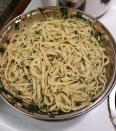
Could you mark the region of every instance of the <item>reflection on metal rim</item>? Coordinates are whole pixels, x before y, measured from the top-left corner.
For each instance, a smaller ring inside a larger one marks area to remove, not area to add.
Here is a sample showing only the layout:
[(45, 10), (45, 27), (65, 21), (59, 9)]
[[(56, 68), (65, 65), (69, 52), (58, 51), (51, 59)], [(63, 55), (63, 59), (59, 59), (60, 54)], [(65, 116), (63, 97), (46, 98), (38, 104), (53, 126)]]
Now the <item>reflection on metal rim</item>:
[(115, 86), (108, 98), (108, 108), (110, 117), (113, 125), (116, 131), (116, 86)]

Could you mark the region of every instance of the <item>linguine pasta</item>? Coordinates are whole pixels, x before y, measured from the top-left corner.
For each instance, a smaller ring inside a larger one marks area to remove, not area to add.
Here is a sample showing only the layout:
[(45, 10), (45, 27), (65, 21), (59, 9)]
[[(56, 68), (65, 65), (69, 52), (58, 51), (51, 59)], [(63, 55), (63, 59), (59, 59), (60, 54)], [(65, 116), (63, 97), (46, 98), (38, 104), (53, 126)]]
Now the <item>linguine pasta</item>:
[(33, 103), (40, 108), (43, 107), (41, 111), (47, 112), (56, 111), (60, 110), (66, 112), (75, 111), (91, 104), (91, 100), (93, 100), (99, 96), (104, 90), (107, 82), (105, 74), (105, 66), (109, 63), (109, 59), (104, 53), (105, 49), (100, 46), (99, 42), (100, 36), (95, 37), (93, 34), (95, 33), (92, 27), (88, 24), (82, 22), (78, 20), (71, 19), (63, 20), (54, 20), (53, 18), (49, 18), (48, 21), (34, 23), (30, 28), (24, 27), (19, 30), (19, 33), (14, 34), (10, 41), (10, 43), (7, 48), (5, 52), (1, 61), (0, 76), (1, 77), (6, 89), (14, 96), (20, 98), (29, 105)]

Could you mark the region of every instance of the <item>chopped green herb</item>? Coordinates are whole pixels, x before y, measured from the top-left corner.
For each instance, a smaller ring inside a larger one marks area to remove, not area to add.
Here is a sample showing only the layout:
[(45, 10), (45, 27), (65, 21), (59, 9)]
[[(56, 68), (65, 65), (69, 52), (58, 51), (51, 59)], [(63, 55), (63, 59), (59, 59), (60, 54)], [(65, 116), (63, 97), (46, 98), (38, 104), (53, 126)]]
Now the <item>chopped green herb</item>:
[(56, 94), (60, 93), (59, 92), (59, 89), (57, 89)]
[(36, 31), (35, 30), (35, 34), (40, 34), (40, 32)]
[(28, 46), (25, 45), (22, 47), (26, 48)]
[(79, 106), (82, 104), (79, 102), (76, 104)]
[(3, 55), (5, 51), (1, 46), (0, 51)]
[(62, 77), (64, 78), (65, 76), (65, 72)]
[(84, 93), (85, 92), (85, 88), (83, 88)]
[(62, 17), (66, 15), (68, 15), (68, 13), (67, 8), (60, 8), (60, 12), (62, 13)]
[(49, 118), (55, 118), (54, 114), (50, 113)]
[(33, 100), (32, 98), (32, 103), (35, 107), (36, 104)]
[(53, 63), (49, 63), (52, 65), (53, 67)]
[(27, 17), (27, 15), (25, 15), (25, 20)]
[(83, 13), (77, 11), (76, 18), (83, 19), (83, 16), (82, 18)]
[(43, 111), (41, 110), (46, 109), (46, 106), (42, 106), (41, 108), (40, 106), (40, 111)]
[(40, 103), (43, 103), (44, 99), (42, 99)]
[(93, 97), (93, 96), (90, 92), (89, 97)]
[(44, 9), (43, 9), (39, 7), (38, 6), (39, 11), (43, 14)]
[(21, 65), (24, 65), (24, 62), (22, 60)]
[(15, 30), (19, 29), (19, 22), (17, 23), (15, 23)]
[(31, 105), (28, 106), (24, 108), (27, 110), (27, 111), (33, 113), (31, 114), (35, 113), (38, 113), (38, 109), (35, 107)]
[(81, 79), (79, 79), (80, 83), (82, 84), (83, 83)]
[(10, 100), (10, 102), (16, 103), (19, 102), (21, 104), (24, 102), (20, 99), (13, 96), (12, 97)]
[(91, 34), (92, 36), (94, 34), (92, 29)]
[(29, 83), (31, 83), (31, 80), (28, 80)]
[(32, 39), (30, 41), (32, 44)]
[(15, 22), (12, 22), (11, 24), (11, 28), (10, 29), (15, 25)]
[(97, 95), (98, 91), (98, 89), (96, 92)]
[(9, 44), (10, 42), (9, 38), (8, 40), (7, 38), (6, 43)]
[(74, 97), (72, 93), (70, 96), (73, 97)]
[(17, 78), (17, 82), (19, 79), (20, 78)]
[(64, 27), (62, 24), (61, 27)]
[(62, 55), (61, 54), (57, 52), (58, 55)]
[(40, 80), (39, 85), (41, 85), (41, 81)]
[(93, 49), (90, 50), (93, 51)]

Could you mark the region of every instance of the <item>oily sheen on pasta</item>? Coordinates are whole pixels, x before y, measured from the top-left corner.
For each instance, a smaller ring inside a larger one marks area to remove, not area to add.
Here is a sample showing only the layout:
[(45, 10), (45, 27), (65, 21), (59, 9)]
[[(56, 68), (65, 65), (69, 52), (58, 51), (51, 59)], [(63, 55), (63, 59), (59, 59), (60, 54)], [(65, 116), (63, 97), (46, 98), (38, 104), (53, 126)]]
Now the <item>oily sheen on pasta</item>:
[(57, 111), (59, 110), (65, 112), (75, 111), (91, 104), (91, 100), (97, 98), (104, 90), (107, 82), (105, 74), (105, 66), (109, 63), (109, 59), (104, 53), (105, 49), (100, 46), (99, 42), (100, 36), (95, 37), (91, 34), (95, 33), (92, 27), (88, 24), (82, 22), (78, 20), (71, 19), (63, 20), (54, 20), (53, 18), (49, 18), (47, 21), (34, 23), (31, 27), (24, 27), (19, 30), (19, 33), (14, 34), (10, 41), (10, 43), (7, 48), (5, 52), (1, 61), (1, 69), (0, 69), (2, 80), (7, 90), (16, 97), (21, 98), (25, 102), (29, 104), (33, 103), (40, 108), (44, 106), (45, 107), (41, 110), (45, 112)]

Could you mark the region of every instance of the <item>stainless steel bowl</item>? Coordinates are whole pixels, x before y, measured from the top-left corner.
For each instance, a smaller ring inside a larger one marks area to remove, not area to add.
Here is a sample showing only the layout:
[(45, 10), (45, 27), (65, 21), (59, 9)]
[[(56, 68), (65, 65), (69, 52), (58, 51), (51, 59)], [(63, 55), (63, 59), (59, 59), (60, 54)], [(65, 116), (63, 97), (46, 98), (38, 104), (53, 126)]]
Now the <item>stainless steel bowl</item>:
[[(112, 90), (115, 84), (116, 74), (116, 46), (115, 41), (111, 34), (103, 24), (96, 19), (89, 15), (83, 12), (79, 11), (77, 12), (83, 13), (82, 17), (85, 19), (80, 19), (87, 23), (92, 22), (94, 21), (92, 20), (96, 20), (97, 21), (96, 25), (101, 27), (104, 33), (102, 33), (107, 35), (109, 39), (108, 42), (104, 42), (103, 45), (104, 48), (106, 49), (105, 52), (109, 58), (110, 59), (110, 63), (107, 65), (106, 70), (107, 81), (107, 85), (103, 93), (94, 101), (92, 105), (88, 106), (74, 112), (66, 113), (68, 114), (59, 115), (55, 115), (55, 118), (49, 118), (49, 116), (48, 115), (44, 115), (36, 113), (33, 114), (29, 112), (25, 109), (19, 106), (14, 103), (10, 103), (7, 96), (4, 92), (1, 92), (1, 96), (5, 101), (6, 102), (15, 109), (20, 112), (31, 117), (35, 118), (39, 120), (50, 121), (62, 121), (72, 119), (79, 116), (80, 115), (84, 114), (98, 106), (101, 102), (106, 99), (109, 94)], [(0, 32), (0, 36), (2, 36), (2, 38), (0, 38), (0, 44), (4, 42), (5, 37), (7, 34), (8, 32), (11, 36), (18, 31), (13, 27), (14, 22), (15, 23), (20, 23), (20, 27), (24, 26), (24, 24), (29, 25), (34, 22), (38, 21), (38, 20), (42, 21), (46, 19), (45, 14), (43, 13), (42, 15), (38, 9), (36, 9), (32, 11), (25, 14), (24, 13), (25, 17), (27, 14), (27, 19), (23, 21), (23, 20), (20, 19), (21, 16), (19, 16), (14, 19)], [(49, 12), (50, 14), (59, 13), (61, 7), (44, 7), (45, 11), (44, 12)], [(68, 13), (72, 14), (73, 13), (78, 11), (74, 9), (68, 8)], [(52, 14), (51, 16), (53, 16)]]
[(85, 0), (60, 0), (61, 4), (64, 6), (76, 9), (85, 10), (81, 8), (85, 7)]

